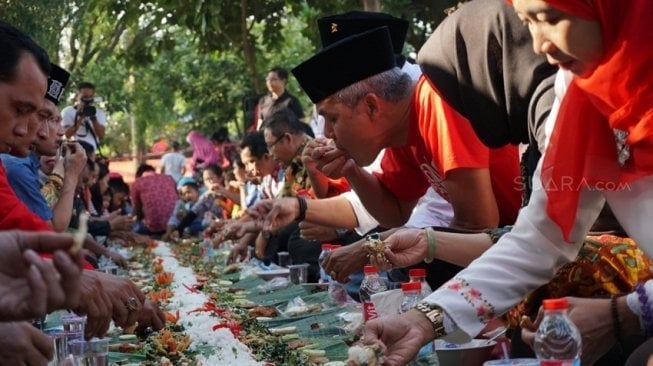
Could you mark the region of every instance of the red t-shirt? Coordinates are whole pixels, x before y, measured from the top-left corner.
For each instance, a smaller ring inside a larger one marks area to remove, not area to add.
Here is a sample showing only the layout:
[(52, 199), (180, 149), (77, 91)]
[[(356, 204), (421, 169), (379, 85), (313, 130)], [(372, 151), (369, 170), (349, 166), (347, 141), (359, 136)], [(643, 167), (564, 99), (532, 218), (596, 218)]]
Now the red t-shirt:
[(53, 231), (49, 224), (32, 212), (23, 202), (19, 200), (9, 184), (4, 166), (0, 162), (0, 230), (14, 230), (37, 231)]
[(143, 217), (143, 222), (150, 231), (155, 232), (162, 232), (166, 230), (167, 223), (174, 209), (178, 197), (174, 180), (169, 175), (157, 174), (139, 177), (133, 184), (132, 189), (132, 194), (133, 204), (140, 203), (142, 207)]
[[(9, 184), (4, 167), (0, 161), (0, 230), (13, 230), (36, 231), (53, 231), (49, 224), (35, 214), (21, 201), (17, 197)], [(92, 265), (84, 260), (84, 269), (90, 270), (94, 269)], [(46, 253), (40, 253), (41, 257), (51, 258), (51, 254)]]
[(401, 147), (387, 148), (381, 164), (382, 172), (375, 174), (382, 184), (401, 200), (416, 200), (422, 196), (430, 184), (443, 198), (448, 199), (448, 195), (442, 183), (446, 179), (448, 172), (458, 168), (490, 168), (492, 187), (500, 214), (500, 226), (514, 223), (521, 204), (521, 186), (518, 147), (510, 145), (496, 149), (490, 149), (481, 142), (475, 133), (470, 122), (446, 103), (422, 75), (418, 82), (413, 98), (411, 114), (409, 118), (409, 136), (407, 144)]

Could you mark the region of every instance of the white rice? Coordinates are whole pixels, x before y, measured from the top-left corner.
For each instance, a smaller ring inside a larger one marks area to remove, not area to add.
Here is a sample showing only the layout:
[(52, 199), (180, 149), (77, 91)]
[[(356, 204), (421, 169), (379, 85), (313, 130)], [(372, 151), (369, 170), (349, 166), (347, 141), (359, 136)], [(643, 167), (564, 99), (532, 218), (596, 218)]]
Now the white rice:
[(190, 350), (195, 350), (201, 346), (211, 346), (211, 355), (196, 357), (204, 366), (227, 365), (247, 366), (252, 365), (262, 365), (262, 363), (255, 361), (246, 346), (236, 339), (228, 328), (223, 328), (212, 331), (213, 326), (220, 323), (220, 318), (205, 312), (188, 313), (193, 310), (203, 306), (208, 300), (207, 296), (202, 293), (194, 293), (188, 290), (184, 285), (193, 288), (197, 283), (196, 277), (191, 268), (181, 266), (175, 258), (168, 244), (164, 242), (157, 242), (160, 244), (153, 250), (154, 254), (162, 258), (162, 264), (165, 271), (175, 273), (171, 288), (174, 293), (166, 310), (174, 312), (178, 309), (180, 317), (179, 323), (185, 327), (187, 333), (191, 338)]

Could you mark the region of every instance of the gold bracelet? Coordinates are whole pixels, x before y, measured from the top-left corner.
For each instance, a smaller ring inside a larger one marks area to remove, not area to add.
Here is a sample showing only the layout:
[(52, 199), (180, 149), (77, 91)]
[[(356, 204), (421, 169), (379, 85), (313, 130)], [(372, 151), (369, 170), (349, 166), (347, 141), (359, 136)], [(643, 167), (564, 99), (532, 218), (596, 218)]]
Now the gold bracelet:
[(436, 243), (435, 234), (432, 228), (428, 227), (424, 229), (427, 241), (427, 249), (428, 249), (426, 258), (424, 260), (425, 263), (432, 263), (435, 257), (436, 247)]
[(440, 338), (446, 334), (444, 327), (444, 315), (443, 310), (439, 306), (427, 303), (419, 302), (414, 308), (424, 314), (431, 324), (433, 328), (435, 335), (435, 339)]

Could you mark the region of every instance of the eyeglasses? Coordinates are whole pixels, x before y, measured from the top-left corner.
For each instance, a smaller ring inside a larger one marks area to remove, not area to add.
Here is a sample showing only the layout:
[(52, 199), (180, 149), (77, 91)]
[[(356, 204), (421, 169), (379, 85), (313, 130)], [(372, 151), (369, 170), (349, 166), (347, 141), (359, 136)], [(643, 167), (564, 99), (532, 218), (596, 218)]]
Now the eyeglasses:
[(272, 144), (268, 145), (267, 146), (268, 151), (270, 150), (282, 140), (285, 135), (281, 135), (283, 136), (278, 137)]

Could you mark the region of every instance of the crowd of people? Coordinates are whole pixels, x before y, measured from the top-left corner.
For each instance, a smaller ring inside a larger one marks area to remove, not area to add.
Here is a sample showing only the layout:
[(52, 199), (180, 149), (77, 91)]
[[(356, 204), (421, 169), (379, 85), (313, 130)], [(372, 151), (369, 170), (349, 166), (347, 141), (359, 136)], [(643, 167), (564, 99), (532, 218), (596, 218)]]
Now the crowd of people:
[[(235, 145), (224, 127), (208, 137), (197, 131), (187, 133), (188, 151), (176, 141), (162, 158), (160, 169), (143, 164), (130, 185), (96, 154), (104, 133), (106, 113), (93, 105), (95, 87), (86, 81), (78, 85), (75, 105), (58, 110), (70, 74), (50, 62), (46, 53), (26, 35), (7, 23), (0, 23), (0, 44), (5, 52), (0, 58), (0, 174), (2, 257), (1, 333), (21, 336), (0, 337), (0, 364), (44, 364), (52, 355), (52, 345), (28, 321), (60, 308), (88, 316), (87, 337), (104, 334), (111, 323), (160, 329), (165, 322), (161, 310), (127, 279), (92, 270), (102, 255), (123, 266), (126, 259), (104, 245), (111, 240), (135, 246), (151, 237), (174, 242), (185, 236), (209, 237), (216, 248), (231, 240), (230, 263), (255, 258), (268, 265), (277, 262), (279, 252), (288, 252), (293, 263), (308, 263), (308, 282), (317, 282), (320, 266), (356, 299), (364, 265), (371, 263), (381, 267), (391, 281), (402, 282), (410, 268), (425, 268), (429, 285), (436, 290), (410, 312), (367, 321), (362, 342), (381, 345), (386, 365), (406, 365), (424, 344), (438, 337), (461, 343), (500, 324), (511, 327), (511, 356), (530, 356), (541, 300), (569, 296), (570, 316), (583, 335), (582, 364), (643, 366), (652, 352), (653, 269), (650, 258), (653, 252), (646, 225), (652, 206), (650, 197), (652, 96), (648, 21), (653, 15), (653, 5), (646, 1), (474, 0), (459, 6), (440, 24), (419, 51), (415, 64), (402, 55), (409, 22), (387, 14), (356, 11), (319, 18), (318, 23), (322, 48), (291, 71), (314, 105), (310, 124), (298, 99), (284, 89), (291, 74), (282, 67), (271, 68), (265, 77), (269, 93), (259, 100), (254, 127)], [(82, 253), (71, 253), (72, 237), (64, 232), (77, 228), (83, 212), (90, 214), (89, 235)], [(365, 245), (370, 233), (379, 233), (385, 247), (380, 256)], [(318, 263), (323, 243), (342, 245)]]

